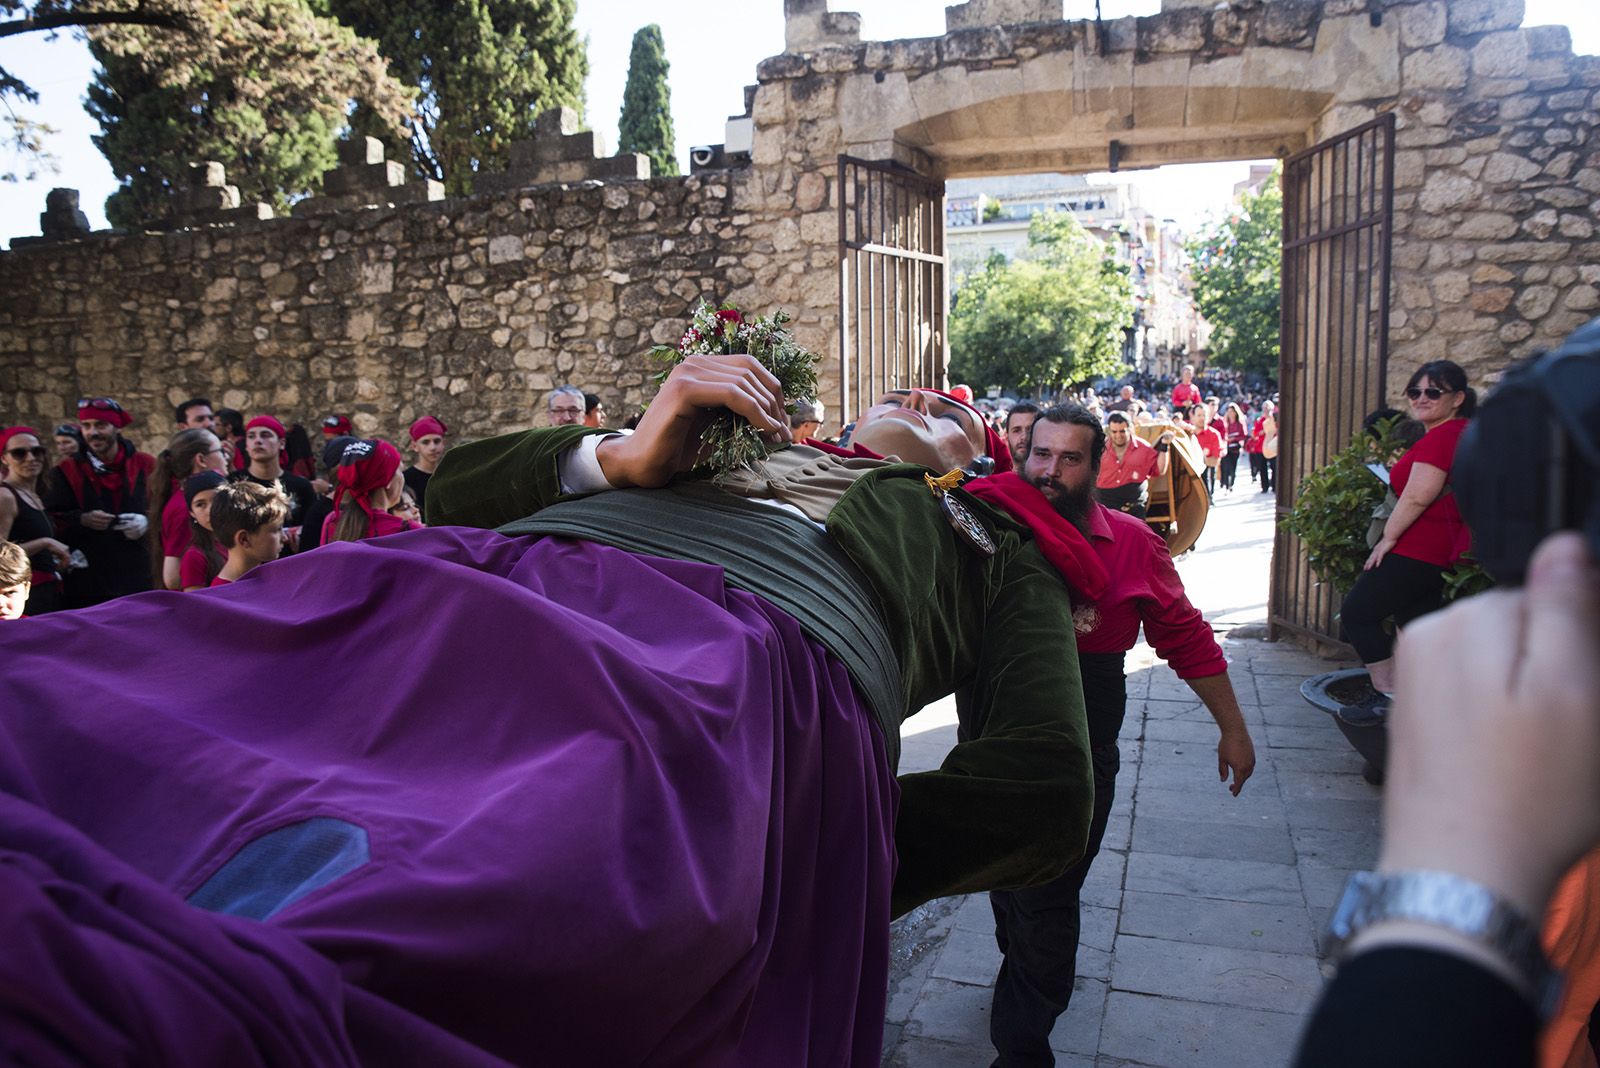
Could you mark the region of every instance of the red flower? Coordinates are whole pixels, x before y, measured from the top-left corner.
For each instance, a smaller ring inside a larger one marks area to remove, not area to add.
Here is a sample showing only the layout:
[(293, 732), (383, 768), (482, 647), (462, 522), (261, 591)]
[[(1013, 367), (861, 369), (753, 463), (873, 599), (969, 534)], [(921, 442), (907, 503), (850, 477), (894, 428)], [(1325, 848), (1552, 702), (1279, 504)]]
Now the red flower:
[(717, 334), (718, 338), (724, 336), (724, 325), (730, 323), (737, 325), (742, 325), (744, 321), (740, 312), (733, 309), (726, 309), (715, 312), (715, 316), (719, 321)]

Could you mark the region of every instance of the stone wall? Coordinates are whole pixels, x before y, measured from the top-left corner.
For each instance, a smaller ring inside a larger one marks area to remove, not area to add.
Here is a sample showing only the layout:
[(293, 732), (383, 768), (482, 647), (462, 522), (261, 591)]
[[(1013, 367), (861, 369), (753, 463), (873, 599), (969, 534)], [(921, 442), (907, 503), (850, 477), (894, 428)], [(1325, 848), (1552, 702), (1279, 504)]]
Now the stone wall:
[(653, 341), (676, 341), (688, 308), (701, 296), (718, 298), (749, 271), (741, 265), (753, 242), (733, 220), (728, 175), (540, 187), (471, 198), (160, 234), (100, 235), (75, 243), (35, 245), (0, 256), (0, 285), (10, 296), (0, 307), (0, 394), (5, 417), (47, 423), (69, 416), (76, 396), (99, 392), (115, 394), (142, 416), (135, 434), (148, 442), (167, 432), (169, 404), (197, 393), (248, 412), (267, 410), (309, 424), (333, 410), (353, 415), (358, 431), (398, 437), (417, 414), (433, 413), (471, 437), (538, 423), (547, 391), (569, 380), (601, 395), (618, 419), (647, 398), (653, 369), (645, 354)]

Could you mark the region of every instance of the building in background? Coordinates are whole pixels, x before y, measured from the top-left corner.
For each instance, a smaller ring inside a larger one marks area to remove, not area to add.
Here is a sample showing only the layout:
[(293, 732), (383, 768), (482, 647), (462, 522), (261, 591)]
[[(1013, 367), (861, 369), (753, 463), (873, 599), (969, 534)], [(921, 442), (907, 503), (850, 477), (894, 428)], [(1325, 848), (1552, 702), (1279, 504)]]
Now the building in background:
[(1032, 216), (1047, 211), (1069, 211), (1091, 236), (1109, 246), (1120, 261), (1128, 266), (1134, 291), (1134, 321), (1125, 338), (1123, 359), (1133, 369), (1157, 375), (1172, 375), (1185, 361), (1202, 365), (1210, 330), (1192, 303), (1184, 234), (1171, 220), (1161, 220), (1140, 205), (1137, 187), (1125, 181), (1092, 181), (1083, 175), (1037, 174), (948, 181), (946, 185), (946, 244), (952, 290), (958, 290), (965, 276), (982, 268), (995, 253), (1011, 260), (1025, 249)]

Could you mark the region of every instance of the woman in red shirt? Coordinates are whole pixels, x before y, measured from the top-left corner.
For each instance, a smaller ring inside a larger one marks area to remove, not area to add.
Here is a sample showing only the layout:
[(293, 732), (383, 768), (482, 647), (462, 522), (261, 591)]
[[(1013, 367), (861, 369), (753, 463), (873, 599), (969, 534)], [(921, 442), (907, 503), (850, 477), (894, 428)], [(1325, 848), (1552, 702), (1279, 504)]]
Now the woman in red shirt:
[(1393, 617), (1397, 628), (1440, 607), (1445, 573), (1466, 550), (1466, 529), (1449, 483), (1456, 447), (1477, 404), (1462, 367), (1448, 360), (1427, 363), (1410, 378), (1406, 391), (1413, 417), (1422, 423), (1427, 433), (1392, 466), (1389, 483), (1399, 500), (1356, 583), (1344, 599), (1340, 615), (1343, 633), (1367, 667), (1375, 694), (1360, 704), (1347, 706), (1339, 714), (1348, 723), (1367, 726), (1384, 719), (1395, 683), (1392, 635), (1384, 630), (1384, 621)]
[(1238, 460), (1249, 434), (1243, 414), (1237, 403), (1230, 402), (1225, 409), (1223, 434), (1226, 452), (1221, 461), (1220, 468), (1220, 477), (1222, 488), (1231, 492), (1235, 482)]

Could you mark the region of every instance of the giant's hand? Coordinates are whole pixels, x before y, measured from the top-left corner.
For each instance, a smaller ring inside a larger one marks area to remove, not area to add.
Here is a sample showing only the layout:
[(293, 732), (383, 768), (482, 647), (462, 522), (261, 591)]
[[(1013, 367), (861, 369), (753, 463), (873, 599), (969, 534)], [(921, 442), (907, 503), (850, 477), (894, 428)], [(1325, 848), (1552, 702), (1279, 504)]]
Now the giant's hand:
[(673, 369), (631, 436), (606, 438), (595, 453), (606, 478), (613, 486), (653, 488), (665, 485), (672, 477), (693, 467), (702, 446), (701, 435), (718, 408), (727, 408), (746, 419), (771, 442), (792, 440), (779, 381), (750, 355), (693, 355)]
[(1385, 809), (1383, 867), (1393, 870), (1427, 868), (1453, 872), (1489, 886), (1537, 918), (1561, 873), (1600, 839), (1600, 578), (1580, 536), (1564, 532), (1545, 541), (1533, 557), (1525, 590), (1488, 592), (1416, 621), (1402, 632), (1397, 653), (1400, 683), (1389, 725), (1391, 741)]

